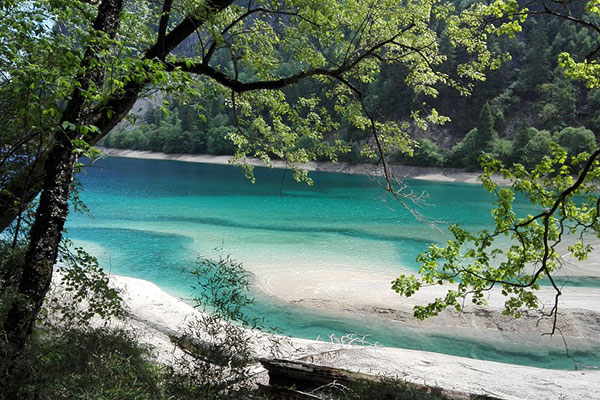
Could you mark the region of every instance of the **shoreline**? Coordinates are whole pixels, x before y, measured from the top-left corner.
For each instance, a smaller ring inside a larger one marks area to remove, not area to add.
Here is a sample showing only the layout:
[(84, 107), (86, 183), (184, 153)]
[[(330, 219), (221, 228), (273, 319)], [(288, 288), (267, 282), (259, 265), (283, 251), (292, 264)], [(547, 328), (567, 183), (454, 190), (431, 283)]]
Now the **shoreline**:
[[(400, 165), (389, 165), (396, 177), (401, 178), (421, 180), (436, 182), (448, 182), (472, 184), (481, 184), (478, 172), (467, 172), (461, 169), (449, 168), (424, 167)], [(107, 148), (97, 147), (104, 155), (110, 157), (177, 161), (195, 163), (202, 163), (222, 165), (235, 165), (230, 162), (233, 157), (228, 155), (222, 156), (199, 154), (170, 154), (159, 152)], [(304, 169), (315, 172), (325, 172), (372, 176), (382, 176), (381, 167), (371, 164), (352, 164), (345, 162), (338, 163), (319, 161), (314, 161), (300, 166)], [(248, 158), (247, 164), (257, 167), (268, 167), (260, 159)], [(288, 169), (287, 165), (282, 160), (272, 160), (273, 168)], [(508, 184), (509, 181), (498, 175), (493, 179), (500, 184)]]
[[(430, 352), (374, 346), (345, 345), (314, 340), (288, 338), (283, 353), (284, 357), (376, 375), (400, 378), (406, 381), (437, 386), (444, 389), (482, 395), (486, 394), (509, 400), (526, 399), (569, 399), (594, 398), (599, 395), (596, 388), (600, 375), (600, 370), (584, 370), (578, 371), (552, 370), (466, 358)], [(160, 361), (167, 362), (177, 353), (164, 331), (182, 330), (198, 311), (183, 301), (169, 295), (153, 283), (139, 279), (115, 275), (110, 275), (110, 282), (123, 290), (123, 299), (131, 317), (125, 323), (140, 336), (141, 341), (153, 345)], [(265, 356), (264, 347), (257, 346), (257, 356)]]
[[(255, 288), (262, 294), (282, 302), (291, 307), (298, 307), (345, 316), (361, 317), (365, 320), (385, 324), (403, 324), (436, 334), (464, 332), (466, 337), (483, 338), (487, 334), (500, 332), (519, 342), (534, 343), (543, 336), (537, 323), (539, 316), (527, 317), (517, 321), (501, 315), (502, 298), (496, 294), (490, 299), (491, 307), (486, 309), (471, 309), (459, 315), (449, 313), (417, 325), (412, 315), (412, 306), (418, 302), (422, 303), (438, 295), (435, 291), (408, 299), (402, 298), (390, 290), (390, 281), (396, 276), (374, 276), (358, 269), (350, 271), (329, 271), (323, 266), (314, 265), (308, 275), (298, 269), (282, 272), (265, 271), (257, 266), (247, 265), (256, 278)], [(376, 355), (363, 348), (335, 349), (337, 362), (331, 361), (336, 367), (357, 369), (363, 372), (407, 377), (417, 382), (432, 382), (449, 389), (478, 393), (486, 393), (508, 399), (533, 398), (575, 398), (592, 397), (599, 394), (577, 386), (570, 386), (569, 379), (578, 380), (577, 371), (550, 370), (484, 361), (422, 351), (377, 347)], [(561, 298), (561, 314), (567, 338), (575, 345), (590, 340), (597, 344), (600, 339), (600, 290), (574, 288), (578, 293), (571, 291)], [(179, 155), (123, 150), (107, 150), (107, 156), (221, 164), (230, 164), (231, 157)], [(405, 173), (403, 177), (450, 182), (478, 183), (477, 174), (461, 173), (455, 176), (445, 172), (439, 176), (430, 169), (405, 167), (413, 171), (412, 176)], [(147, 301), (136, 320), (178, 328), (185, 317), (169, 311), (157, 316), (152, 312), (157, 304)], [(309, 170), (371, 175), (374, 165), (354, 165), (349, 168), (343, 165), (327, 163), (310, 163)], [(505, 373), (506, 365), (516, 369), (513, 376), (502, 384), (512, 386), (524, 374), (528, 377), (515, 392), (507, 391), (495, 382), (488, 382), (490, 374), (496, 375)], [(291, 342), (331, 348), (332, 344), (292, 338)], [(477, 370), (480, 374), (473, 378), (464, 378), (465, 371), (456, 372), (456, 364), (468, 370)], [(556, 381), (561, 383), (552, 389), (537, 386), (549, 374), (553, 377), (544, 384)], [(600, 378), (600, 370), (585, 370), (580, 372), (587, 376), (593, 375), (592, 382)], [(178, 320), (171, 320), (170, 314), (179, 315)], [(163, 304), (163, 295), (158, 293), (157, 297)], [(286, 168), (280, 161), (276, 168)], [(415, 365), (424, 367), (415, 372)], [(118, 277), (117, 281), (131, 278)], [(592, 267), (589, 261), (583, 266)], [(562, 339), (555, 336), (555, 342)], [(164, 305), (171, 304), (165, 299)], [(486, 382), (484, 387), (478, 382)], [(259, 161), (257, 165), (265, 166)]]

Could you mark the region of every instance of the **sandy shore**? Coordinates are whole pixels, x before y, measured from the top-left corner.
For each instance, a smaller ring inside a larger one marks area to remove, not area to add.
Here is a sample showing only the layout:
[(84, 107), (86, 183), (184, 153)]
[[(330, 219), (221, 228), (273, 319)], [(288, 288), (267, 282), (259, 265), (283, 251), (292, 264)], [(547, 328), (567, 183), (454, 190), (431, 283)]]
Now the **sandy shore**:
[[(414, 166), (392, 165), (392, 170), (397, 178), (409, 178), (422, 180), (479, 184), (479, 173), (473, 172), (466, 172), (460, 169), (448, 168), (418, 167)], [(170, 154), (158, 152), (99, 148), (105, 156), (131, 158), (180, 161), (184, 162), (218, 164), (222, 165), (231, 164), (232, 156), (199, 155), (183, 154)], [(381, 167), (371, 164), (353, 164), (342, 162), (338, 163), (326, 162), (311, 162), (300, 167), (309, 171), (318, 171), (375, 176), (382, 175)], [(254, 166), (265, 167), (264, 163), (260, 159), (248, 158), (247, 163)], [(289, 168), (284, 162), (277, 160), (273, 160), (273, 168)], [(495, 181), (504, 184), (508, 182), (500, 176), (496, 176)]]
[[(396, 275), (356, 270), (350, 271), (332, 271), (325, 266), (313, 266), (309, 271), (300, 268), (275, 271), (265, 271), (247, 264), (247, 268), (254, 274), (256, 286), (261, 292), (297, 307), (305, 307), (392, 326), (400, 325), (435, 334), (450, 334), (475, 340), (502, 340), (535, 345), (541, 343), (559, 348), (564, 345), (561, 336), (550, 337), (541, 335), (550, 331), (550, 321), (540, 319), (540, 313), (530, 311), (517, 321), (501, 314), (504, 298), (496, 291), (489, 294), (490, 307), (485, 309), (468, 308), (461, 314), (449, 312), (423, 322), (416, 321), (412, 316), (412, 306), (422, 304), (445, 293), (447, 286), (432, 287), (411, 298), (402, 298), (389, 289)], [(413, 382), (434, 384), (450, 389), (482, 394), (489, 394), (506, 399), (600, 399), (600, 391), (597, 387), (600, 371), (557, 371), (517, 366), (463, 358), (434, 353), (379, 347), (374, 348), (334, 346), (331, 354), (332, 344), (293, 339), (293, 345), (301, 350), (289, 349), (289, 355), (297, 357), (312, 354), (311, 360), (360, 371), (404, 377)], [(127, 301), (140, 331), (148, 330), (148, 341), (162, 349), (161, 354), (171, 353), (173, 347), (165, 336), (148, 325), (181, 329), (194, 310), (186, 304), (167, 295), (151, 283), (124, 277), (113, 277), (115, 283), (127, 288)], [(584, 346), (588, 343), (600, 344), (600, 290), (587, 288), (565, 288), (560, 304), (559, 326), (570, 346)], [(454, 170), (396, 166), (396, 176), (438, 181), (478, 183), (477, 174)], [(173, 155), (137, 151), (105, 149), (107, 156), (173, 160), (221, 164), (230, 164), (231, 156)], [(380, 174), (377, 166), (322, 163), (311, 163), (305, 167), (310, 170), (372, 175)], [(595, 254), (584, 264), (566, 264), (565, 272), (573, 275), (600, 276), (600, 254)], [(539, 294), (547, 310), (552, 306), (555, 292), (544, 288)], [(264, 165), (259, 160), (248, 160), (252, 165)], [(282, 162), (274, 162), (276, 168), (286, 168)], [(318, 355), (327, 350), (327, 356)]]
[[(334, 344), (300, 339), (291, 339), (282, 351), (284, 357), (299, 358), (312, 362), (374, 374), (381, 374), (402, 378), (408, 381), (439, 386), (447, 389), (479, 394), (486, 394), (505, 399), (599, 399), (600, 370), (572, 371), (549, 370), (457, 357), (434, 353), (383, 347), (366, 347)], [(198, 311), (184, 302), (168, 295), (154, 284), (143, 280), (119, 276), (111, 276), (111, 282), (124, 290), (124, 299), (132, 317), (126, 323), (133, 329), (141, 340), (153, 345), (161, 360), (168, 361), (175, 351), (163, 330), (182, 330)], [(257, 350), (258, 355), (265, 355), (264, 351)]]

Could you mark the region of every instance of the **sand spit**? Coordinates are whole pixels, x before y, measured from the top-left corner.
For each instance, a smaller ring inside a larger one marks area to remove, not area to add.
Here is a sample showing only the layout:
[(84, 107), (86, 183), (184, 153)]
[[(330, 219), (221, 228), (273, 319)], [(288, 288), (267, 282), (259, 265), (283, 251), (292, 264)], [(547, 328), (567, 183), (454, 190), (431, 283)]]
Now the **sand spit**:
[[(541, 369), (452, 356), (437, 353), (382, 347), (366, 347), (290, 338), (286, 348), (281, 350), (284, 356), (372, 374), (379, 374), (403, 378), (408, 381), (439, 386), (447, 389), (479, 394), (486, 394), (509, 400), (540, 399), (600, 399), (600, 370), (570, 371)], [(120, 276), (111, 276), (111, 282), (124, 291), (124, 300), (131, 316), (125, 323), (134, 330), (141, 341), (152, 345), (160, 360), (167, 362), (177, 351), (162, 330), (182, 330), (197, 311), (185, 302), (171, 296), (152, 283), (138, 279)]]

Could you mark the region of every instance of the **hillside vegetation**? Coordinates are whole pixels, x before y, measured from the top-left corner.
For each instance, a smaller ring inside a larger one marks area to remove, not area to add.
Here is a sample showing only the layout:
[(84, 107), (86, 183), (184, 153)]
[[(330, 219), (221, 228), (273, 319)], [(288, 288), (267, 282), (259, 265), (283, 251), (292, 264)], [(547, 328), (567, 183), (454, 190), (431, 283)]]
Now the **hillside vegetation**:
[[(475, 85), (472, 96), (463, 96), (455, 90), (445, 87), (440, 88), (440, 95), (427, 104), (451, 119), (443, 126), (423, 131), (414, 126), (409, 129), (416, 140), (413, 155), (400, 151), (391, 154), (390, 161), (409, 165), (479, 169), (478, 156), (485, 151), (507, 164), (520, 163), (529, 168), (539, 163), (543, 156), (550, 154), (550, 142), (557, 142), (572, 155), (593, 149), (597, 134), (600, 130), (600, 116), (595, 111), (600, 109), (600, 89), (591, 89), (564, 76), (557, 64), (558, 54), (563, 51), (584, 56), (593, 50), (593, 38), (590, 31), (564, 20), (548, 17), (528, 20), (524, 25), (522, 33), (515, 38), (495, 37), (493, 46), (511, 55), (503, 67), (490, 73), (486, 81)], [(234, 154), (235, 147), (228, 135), (236, 129), (236, 122), (227, 105), (230, 100), (220, 95), (207, 94), (206, 98), (183, 102), (175, 98), (166, 98), (161, 106), (149, 107), (133, 124), (123, 123), (101, 142), (105, 147), (172, 153), (210, 154), (217, 155)], [(398, 66), (383, 66), (381, 76), (367, 88), (366, 105), (381, 120), (409, 121), (411, 110), (419, 109), (425, 100), (404, 82), (408, 72)], [(370, 162), (369, 158), (361, 153), (361, 145), (371, 139), (369, 132), (355, 129), (346, 121), (340, 121), (340, 129), (329, 133), (328, 140), (331, 144), (338, 139), (349, 146), (350, 151), (338, 154), (339, 161)], [(289, 101), (294, 102), (303, 94), (319, 91), (314, 81), (307, 81), (285, 91)], [(450, 50), (450, 45), (446, 43), (450, 56), (445, 68), (449, 69), (465, 60), (467, 56)], [(296, 146), (309, 149), (324, 145), (304, 135)], [(279, 68), (293, 70), (295, 65), (283, 63)]]

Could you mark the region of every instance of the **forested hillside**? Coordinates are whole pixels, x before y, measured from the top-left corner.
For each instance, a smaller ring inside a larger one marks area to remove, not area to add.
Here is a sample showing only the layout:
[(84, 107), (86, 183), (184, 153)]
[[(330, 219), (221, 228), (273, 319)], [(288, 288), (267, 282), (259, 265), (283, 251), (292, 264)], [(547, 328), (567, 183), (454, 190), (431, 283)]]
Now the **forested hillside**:
[[(421, 130), (413, 125), (410, 130), (417, 143), (413, 156), (398, 152), (391, 155), (392, 162), (425, 166), (442, 166), (478, 169), (477, 159), (483, 150), (509, 164), (518, 162), (528, 167), (535, 165), (549, 152), (550, 141), (558, 142), (572, 155), (593, 147), (600, 125), (600, 90), (590, 90), (565, 76), (558, 66), (558, 55), (564, 51), (583, 56), (594, 52), (593, 37), (589, 30), (568, 21), (549, 17), (527, 20), (517, 37), (493, 37), (494, 47), (511, 55), (499, 69), (488, 74), (487, 80), (475, 85), (471, 96), (464, 96), (454, 89), (440, 86), (440, 95), (432, 100), (416, 94), (405, 82), (407, 71), (396, 65), (383, 65), (380, 77), (364, 89), (366, 93), (365, 103), (374, 115), (382, 120), (410, 121), (410, 111), (424, 107), (433, 107), (451, 120), (444, 125)], [(226, 98), (222, 95), (207, 93), (205, 98), (183, 102), (165, 95), (163, 106), (150, 106), (133, 122), (120, 125), (102, 143), (105, 147), (158, 151), (169, 153), (233, 154), (236, 148), (227, 135), (237, 128)], [(341, 161), (368, 162), (368, 158), (361, 154), (360, 145), (371, 138), (369, 132), (355, 129), (346, 121), (340, 121), (339, 129), (329, 134), (329, 142), (339, 139), (350, 146), (351, 151), (337, 155)], [(286, 96), (293, 102), (302, 95), (320, 90), (314, 81), (307, 81), (286, 90)], [(443, 52), (451, 55), (443, 68), (450, 70), (466, 60), (467, 55), (452, 50), (450, 44), (445, 42)], [(310, 148), (321, 144), (306, 136), (300, 139), (298, 146)], [(293, 71), (299, 67), (283, 62), (279, 67), (283, 71)], [(227, 58), (222, 56), (222, 65), (227, 65)]]

